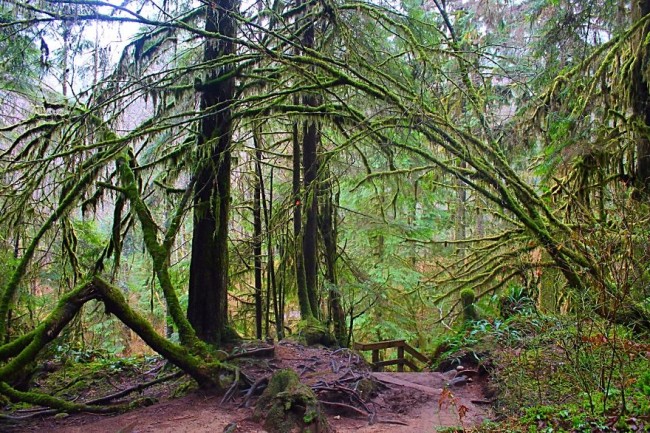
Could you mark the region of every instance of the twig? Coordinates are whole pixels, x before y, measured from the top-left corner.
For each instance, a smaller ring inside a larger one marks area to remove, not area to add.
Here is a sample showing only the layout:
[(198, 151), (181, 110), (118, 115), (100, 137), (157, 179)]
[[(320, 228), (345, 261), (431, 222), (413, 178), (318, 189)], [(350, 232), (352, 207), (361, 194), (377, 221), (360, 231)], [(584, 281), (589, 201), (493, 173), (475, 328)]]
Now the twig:
[(371, 413), (370, 409), (367, 406), (356, 390), (351, 389), (340, 385), (330, 386), (314, 386), (311, 388), (315, 391), (321, 391), (338, 392), (349, 395), (350, 398), (356, 400), (358, 404), (360, 404), (363, 408), (365, 410), (369, 413)]
[(56, 409), (34, 409), (34, 412), (26, 415), (20, 416), (15, 416), (3, 414), (0, 414), (0, 420), (15, 421), (20, 421), (36, 417), (42, 416), (53, 415), (60, 411)]

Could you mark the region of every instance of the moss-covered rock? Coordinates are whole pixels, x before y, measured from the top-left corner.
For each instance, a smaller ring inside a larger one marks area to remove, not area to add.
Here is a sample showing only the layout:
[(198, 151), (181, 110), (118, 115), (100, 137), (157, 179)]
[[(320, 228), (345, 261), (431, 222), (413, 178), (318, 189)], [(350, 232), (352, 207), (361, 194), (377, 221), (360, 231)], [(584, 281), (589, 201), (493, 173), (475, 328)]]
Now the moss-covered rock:
[(287, 369), (275, 372), (271, 378), (267, 387), (258, 401), (254, 414), (256, 420), (264, 420), (264, 428), (272, 433), (289, 433), (293, 432), (326, 433), (333, 431), (327, 421), (320, 404), (312, 390), (306, 385), (301, 383), (298, 376), (293, 370)]
[(337, 344), (336, 339), (326, 326), (326, 325), (316, 319), (310, 318), (310, 319), (299, 322), (298, 327), (298, 334), (300, 337), (301, 342), (309, 346), (320, 344), (329, 347)]

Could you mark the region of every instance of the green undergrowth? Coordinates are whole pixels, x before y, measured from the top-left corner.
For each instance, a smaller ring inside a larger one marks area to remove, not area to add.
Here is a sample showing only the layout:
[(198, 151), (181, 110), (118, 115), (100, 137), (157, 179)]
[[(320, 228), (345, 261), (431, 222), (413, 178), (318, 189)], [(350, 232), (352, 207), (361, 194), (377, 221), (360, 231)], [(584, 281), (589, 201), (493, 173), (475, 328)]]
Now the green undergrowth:
[(434, 359), (442, 371), (459, 364), (475, 364), (484, 367), (490, 375), (489, 398), (493, 400), (494, 422), (487, 423), (476, 430), (482, 432), (627, 432), (650, 431), (650, 338), (634, 333), (629, 329), (596, 319), (594, 314), (577, 317), (557, 317), (539, 314), (533, 309), (526, 308), (505, 318), (489, 318), (477, 320), (464, 325), (462, 329), (440, 341)]
[[(77, 349), (69, 347), (57, 347), (51, 357), (44, 361), (34, 365), (26, 383), (22, 384), (21, 388), (34, 390), (63, 400), (80, 402), (91, 400), (113, 394), (119, 391), (171, 373), (167, 368), (163, 359), (158, 356), (145, 356), (123, 357), (108, 354), (98, 351)], [(19, 403), (6, 407), (10, 411), (28, 408), (27, 404)]]

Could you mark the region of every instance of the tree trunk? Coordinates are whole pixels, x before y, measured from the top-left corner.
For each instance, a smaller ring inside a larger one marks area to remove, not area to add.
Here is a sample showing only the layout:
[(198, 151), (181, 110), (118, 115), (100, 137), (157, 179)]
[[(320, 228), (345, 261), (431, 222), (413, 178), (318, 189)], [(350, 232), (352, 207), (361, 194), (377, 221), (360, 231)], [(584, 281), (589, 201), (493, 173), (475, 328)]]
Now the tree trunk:
[[(276, 281), (275, 262), (273, 244), (274, 242), (270, 228), (270, 222), (272, 218), (273, 186), (273, 168), (271, 168), (269, 190), (269, 199), (266, 200), (264, 184), (262, 180), (261, 189), (262, 206), (264, 213), (264, 217), (266, 233), (267, 261), (267, 326), (266, 335), (269, 335), (268, 327), (270, 308), (270, 302), (273, 302), (274, 319), (276, 324), (276, 333), (279, 340), (284, 337), (283, 324), (284, 324), (282, 295), (282, 291), (278, 289)], [(260, 178), (261, 180), (261, 164), (258, 168)]]
[[(650, 60), (650, 49), (645, 42), (650, 31), (650, 24), (645, 24), (643, 31), (637, 42), (638, 46), (636, 55), (637, 59), (633, 64), (631, 90), (631, 95), (634, 114), (643, 121), (645, 126), (650, 126), (650, 93), (649, 84), (646, 78)], [(641, 190), (648, 194), (650, 191), (650, 140), (644, 130), (639, 135), (636, 146), (636, 181)], [(639, 0), (634, 2), (633, 17), (636, 19), (640, 19), (650, 13), (650, 0)]]
[(260, 164), (261, 152), (256, 149), (256, 160), (254, 161), (255, 171), (253, 210), (253, 215), (254, 237), (253, 242), (254, 264), (254, 282), (255, 292), (254, 296), (255, 302), (256, 336), (257, 340), (262, 338), (263, 322), (262, 285), (263, 285), (262, 276), (262, 227), (261, 204), (261, 169)]
[[(318, 298), (318, 182), (320, 166), (317, 153), (320, 141), (319, 126), (315, 119), (304, 123), (303, 144), (303, 156), (304, 186), (305, 198), (304, 202), (305, 210), (305, 220), (302, 246), (303, 250), (306, 287), (312, 313), (315, 318), (320, 318), (320, 311)], [(306, 29), (303, 38), (304, 47), (313, 48), (315, 40), (315, 30), (313, 22)], [(303, 105), (308, 106), (319, 106), (318, 96), (313, 94), (303, 96)]]
[(340, 345), (345, 345), (347, 341), (346, 332), (345, 314), (341, 304), (341, 300), (336, 269), (337, 253), (337, 238), (336, 213), (332, 197), (332, 188), (330, 180), (328, 179), (321, 182), (321, 196), (322, 202), (320, 216), (321, 231), (325, 253), (325, 262), (326, 266), (325, 275), (325, 279), (328, 285), (328, 304), (330, 315), (334, 325), (334, 334), (337, 341)]
[[(311, 311), (314, 317), (319, 318), (320, 312), (317, 293), (318, 293), (318, 217), (317, 182), (319, 167), (317, 149), (319, 140), (316, 121), (305, 124), (303, 142), (303, 159), (305, 202), (305, 218), (304, 231), (302, 239), (306, 287)], [(315, 99), (312, 95), (304, 98), (305, 105), (315, 105)]]
[[(218, 343), (224, 338), (227, 327), (227, 297), (229, 264), (228, 249), (228, 226), (230, 202), (231, 145), (232, 125), (230, 105), (234, 96), (235, 82), (230, 64), (210, 71), (203, 85), (200, 104), (203, 116), (197, 143), (200, 157), (194, 203), (194, 223), (190, 270), (188, 317), (198, 336), (206, 342)], [(231, 39), (236, 37), (236, 23), (234, 15), (237, 8), (237, 0), (220, 0), (212, 7), (207, 7), (205, 28), (207, 32), (218, 33), (225, 37), (206, 41), (204, 53), (204, 62), (212, 62), (235, 52), (235, 46)]]
[(294, 240), (294, 250), (297, 292), (299, 304), (300, 315), (303, 320), (312, 317), (312, 311), (308, 295), (305, 276), (304, 259), (302, 244), (302, 238), (303, 234), (302, 227), (302, 213), (301, 175), (300, 177), (301, 169), (300, 159), (301, 155), (297, 124), (294, 123), (293, 130), (293, 185), (292, 183), (294, 201), (293, 212)]
[[(467, 237), (466, 227), (467, 223), (466, 218), (467, 196), (467, 190), (465, 184), (461, 180), (457, 180), (457, 199), (455, 217), (455, 241), (464, 241)], [(465, 257), (465, 244), (461, 243), (456, 243), (456, 251), (459, 257)], [(461, 169), (465, 169), (468, 165), (463, 161), (460, 163)]]

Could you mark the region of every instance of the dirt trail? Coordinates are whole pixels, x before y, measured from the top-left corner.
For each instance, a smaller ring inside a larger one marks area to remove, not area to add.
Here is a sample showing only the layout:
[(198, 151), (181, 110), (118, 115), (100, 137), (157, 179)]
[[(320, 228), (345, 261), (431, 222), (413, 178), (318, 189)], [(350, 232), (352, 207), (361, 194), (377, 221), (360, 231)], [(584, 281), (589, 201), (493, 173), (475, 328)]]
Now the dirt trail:
[[(460, 426), (467, 427), (478, 424), (489, 416), (483, 401), (484, 378), (477, 377), (458, 386), (448, 384), (455, 372), (444, 374), (432, 372), (422, 373), (370, 373), (367, 365), (354, 352), (302, 347), (296, 344), (276, 344), (273, 358), (242, 361), (241, 367), (250, 377), (259, 377), (270, 374), (279, 368), (291, 368), (300, 373), (302, 381), (311, 386), (340, 386), (351, 377), (370, 378), (379, 384), (379, 388), (366, 403), (370, 415), (362, 417), (359, 413), (341, 412), (340, 407), (328, 412), (329, 421), (338, 433), (434, 433), (439, 427)], [(159, 398), (159, 403), (123, 414), (110, 416), (79, 414), (60, 419), (48, 418), (19, 425), (8, 431), (15, 432), (91, 433), (96, 432), (144, 433), (163, 432), (220, 433), (230, 426), (229, 432), (253, 433), (266, 431), (251, 419), (254, 403), (248, 408), (240, 408), (242, 400), (237, 399), (221, 404), (222, 396), (208, 393), (194, 392), (181, 398)]]

